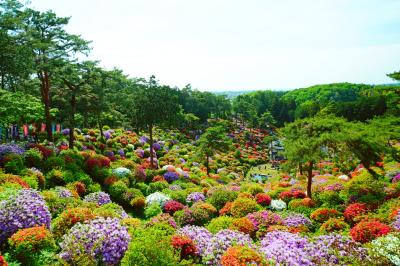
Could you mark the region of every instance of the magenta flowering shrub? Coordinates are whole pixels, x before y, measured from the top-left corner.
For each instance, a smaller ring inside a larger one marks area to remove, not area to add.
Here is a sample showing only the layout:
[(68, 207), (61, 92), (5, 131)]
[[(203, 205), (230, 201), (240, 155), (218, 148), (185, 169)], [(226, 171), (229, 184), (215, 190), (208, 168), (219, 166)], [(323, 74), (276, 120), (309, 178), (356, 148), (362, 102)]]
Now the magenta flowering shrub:
[(204, 252), (212, 237), (212, 235), (206, 228), (198, 226), (188, 225), (179, 229), (177, 232), (178, 235), (185, 236), (191, 239), (194, 243), (196, 247), (196, 254), (200, 255)]
[(268, 229), (269, 226), (274, 225), (282, 225), (283, 221), (281, 217), (277, 214), (270, 211), (259, 211), (257, 212), (251, 213), (246, 216), (253, 224), (256, 230), (264, 229), (264, 230)]
[(235, 245), (252, 246), (252, 240), (249, 235), (241, 232), (235, 231), (228, 229), (224, 229), (219, 232), (212, 237), (202, 254), (203, 263), (206, 265), (219, 265), (220, 260), (222, 256), (228, 248)]
[(18, 190), (16, 194), (12, 195), (6, 200), (0, 201), (0, 243), (4, 242), (7, 238), (20, 229), (33, 227), (39, 225), (44, 225), (50, 229), (51, 215), (42, 196), (35, 190), (29, 189)]
[(99, 192), (94, 192), (89, 194), (85, 196), (83, 200), (86, 202), (91, 202), (95, 203), (99, 205), (103, 205), (109, 203), (111, 203), (111, 199), (109, 195), (109, 194), (106, 193), (101, 191)]
[(189, 194), (186, 199), (186, 202), (190, 204), (200, 201), (205, 201), (205, 197), (203, 193), (199, 192), (193, 192)]
[(129, 242), (131, 238), (126, 227), (121, 225), (120, 224), (120, 219), (113, 218), (99, 218), (85, 223), (79, 223), (73, 226), (66, 235), (63, 236), (63, 240), (60, 244), (61, 250), (60, 257), (67, 262), (73, 264), (77, 263), (76, 259), (84, 254), (93, 261), (108, 265), (114, 265), (118, 264), (128, 247)]

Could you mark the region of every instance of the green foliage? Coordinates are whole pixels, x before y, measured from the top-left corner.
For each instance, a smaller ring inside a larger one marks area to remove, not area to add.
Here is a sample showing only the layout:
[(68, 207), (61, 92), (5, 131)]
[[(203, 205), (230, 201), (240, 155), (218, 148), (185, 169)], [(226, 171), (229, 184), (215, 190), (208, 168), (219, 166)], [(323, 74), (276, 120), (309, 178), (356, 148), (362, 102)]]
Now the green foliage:
[(210, 232), (215, 234), (221, 230), (225, 229), (229, 229), (234, 219), (234, 218), (227, 216), (220, 216), (211, 220), (206, 227)]
[(144, 216), (145, 214), (146, 218), (150, 218), (155, 216), (163, 212), (162, 211), (162, 210), (158, 203), (154, 203), (146, 207), (144, 211)]
[(134, 235), (127, 251), (126, 252), (124, 257), (121, 262), (121, 266), (160, 266), (158, 265), (174, 266), (179, 264), (179, 256), (175, 253), (173, 248), (170, 243), (171, 237), (174, 232), (172, 227), (163, 223), (156, 226), (140, 230), (135, 231), (135, 235)]
[(222, 209), (225, 205), (228, 202), (232, 202), (237, 198), (238, 194), (237, 192), (223, 189), (219, 189), (215, 191), (213, 191), (213, 192), (207, 199), (206, 201), (211, 204), (218, 210)]

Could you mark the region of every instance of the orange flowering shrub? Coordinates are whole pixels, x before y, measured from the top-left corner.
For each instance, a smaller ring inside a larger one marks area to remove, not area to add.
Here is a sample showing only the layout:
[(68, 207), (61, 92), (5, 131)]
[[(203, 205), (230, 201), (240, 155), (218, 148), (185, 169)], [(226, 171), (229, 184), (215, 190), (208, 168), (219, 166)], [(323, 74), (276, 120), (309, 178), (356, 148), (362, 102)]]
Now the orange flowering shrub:
[(51, 233), (43, 224), (42, 226), (38, 226), (30, 228), (20, 229), (16, 233), (12, 235), (8, 241), (11, 248), (16, 254), (25, 254), (34, 253), (42, 249), (53, 248), (55, 245), (55, 243)]
[(251, 235), (255, 232), (255, 228), (253, 224), (248, 218), (244, 217), (240, 218), (238, 218), (233, 220), (232, 224), (230, 225), (230, 229), (235, 230)]
[(262, 256), (258, 253), (252, 249), (246, 246), (234, 246), (229, 248), (228, 248), (221, 258), (221, 265), (224, 266), (236, 266), (257, 265), (266, 265), (266, 264)]
[(229, 214), (233, 204), (233, 202), (227, 202), (224, 206), (219, 212), (220, 217), (221, 216)]
[(391, 228), (389, 226), (378, 221), (370, 221), (366, 220), (359, 223), (350, 230), (350, 234), (353, 239), (354, 240), (358, 242), (364, 243), (369, 242), (378, 237), (386, 235), (391, 232)]
[(88, 208), (80, 207), (74, 207), (76, 208), (71, 208), (66, 210), (60, 214), (57, 218), (53, 220), (52, 225), (53, 232), (55, 236), (56, 237), (60, 237), (66, 233), (72, 226), (79, 222), (82, 222), (93, 219), (96, 217), (94, 213)]
[(318, 223), (322, 223), (326, 221), (331, 218), (334, 218), (340, 215), (338, 211), (334, 209), (324, 208), (319, 208), (311, 213), (310, 218), (316, 222)]

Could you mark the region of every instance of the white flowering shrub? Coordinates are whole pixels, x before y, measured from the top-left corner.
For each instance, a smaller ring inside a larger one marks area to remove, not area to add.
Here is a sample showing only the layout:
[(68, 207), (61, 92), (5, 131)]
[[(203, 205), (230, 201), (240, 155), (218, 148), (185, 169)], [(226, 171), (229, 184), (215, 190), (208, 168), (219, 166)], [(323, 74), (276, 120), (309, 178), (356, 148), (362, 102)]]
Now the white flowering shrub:
[(383, 257), (395, 265), (400, 265), (400, 233), (392, 233), (385, 236), (380, 237), (372, 241), (370, 246), (370, 250), (372, 257), (377, 259), (378, 260), (382, 260)]
[(146, 205), (148, 206), (154, 204), (152, 203), (156, 203), (161, 207), (163, 207), (165, 203), (171, 199), (171, 198), (164, 194), (159, 192), (156, 192), (151, 194), (146, 197)]
[(279, 211), (286, 209), (286, 203), (284, 201), (280, 200), (272, 200), (270, 205), (272, 209)]

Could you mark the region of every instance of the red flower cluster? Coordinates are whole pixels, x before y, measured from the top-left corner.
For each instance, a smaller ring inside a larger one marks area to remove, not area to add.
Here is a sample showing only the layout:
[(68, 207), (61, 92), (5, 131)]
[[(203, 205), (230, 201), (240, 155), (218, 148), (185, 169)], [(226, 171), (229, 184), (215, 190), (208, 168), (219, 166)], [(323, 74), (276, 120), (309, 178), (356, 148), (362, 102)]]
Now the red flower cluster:
[(52, 241), (52, 236), (50, 231), (43, 225), (41, 226), (37, 226), (30, 228), (21, 229), (11, 236), (9, 240), (9, 243), (12, 248), (19, 253), (22, 252), (35, 252), (46, 246), (51, 245)]
[(319, 208), (311, 213), (310, 218), (315, 221), (319, 223), (322, 223), (330, 219), (330, 218), (334, 218), (338, 216), (340, 216), (339, 215), (338, 211), (334, 209), (324, 208)]
[(194, 256), (196, 252), (196, 247), (191, 239), (185, 236), (175, 235), (174, 235), (171, 240), (171, 243), (174, 248), (180, 250), (180, 255), (182, 259), (190, 256)]
[(96, 218), (92, 211), (88, 208), (80, 207), (74, 207), (76, 208), (72, 208), (68, 209), (59, 215), (53, 222), (53, 232), (55, 236), (60, 237), (69, 229), (74, 225), (79, 222), (82, 222)]
[(355, 203), (348, 205), (344, 212), (344, 215), (347, 220), (351, 222), (355, 222), (355, 218), (368, 212), (367, 206), (365, 204), (361, 203)]
[(258, 204), (260, 204), (262, 206), (269, 206), (271, 202), (271, 200), (270, 196), (264, 193), (259, 193), (257, 194), (256, 194), (255, 198)]
[(2, 176), (4, 177), (2, 178), (0, 178), (0, 184), (9, 183), (11, 183), (18, 184), (24, 188), (30, 188), (29, 184), (26, 182), (20, 177), (16, 175), (7, 174)]
[(294, 198), (296, 198), (301, 199), (306, 197), (306, 193), (300, 190), (294, 190), (292, 193)]
[(293, 195), (291, 191), (284, 191), (280, 193), (279, 196), (280, 199), (286, 202), (289, 202), (292, 198), (293, 200)]
[(53, 151), (51, 148), (46, 148), (48, 147), (38, 144), (33, 144), (28, 147), (30, 148), (34, 148), (38, 149), (41, 153), (43, 155), (44, 159), (46, 159), (52, 155)]
[(358, 242), (365, 243), (371, 241), (376, 238), (382, 236), (386, 235), (390, 233), (391, 229), (389, 226), (378, 221), (370, 221), (366, 220), (359, 223), (350, 230), (350, 234), (353, 239)]
[(0, 255), (0, 266), (8, 266), (8, 264), (2, 255), (1, 257)]
[(171, 201), (166, 202), (164, 206), (164, 211), (169, 214), (172, 215), (177, 211), (181, 210), (185, 207), (184, 206), (183, 204), (179, 202), (174, 200), (169, 200)]

